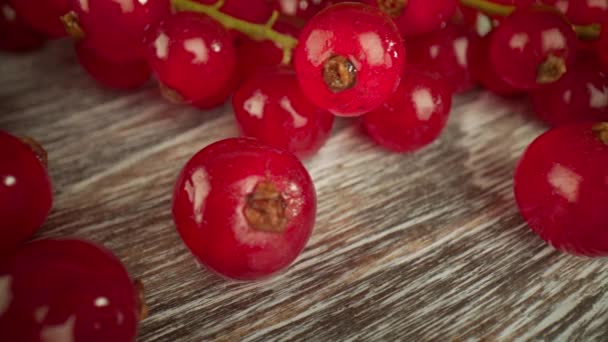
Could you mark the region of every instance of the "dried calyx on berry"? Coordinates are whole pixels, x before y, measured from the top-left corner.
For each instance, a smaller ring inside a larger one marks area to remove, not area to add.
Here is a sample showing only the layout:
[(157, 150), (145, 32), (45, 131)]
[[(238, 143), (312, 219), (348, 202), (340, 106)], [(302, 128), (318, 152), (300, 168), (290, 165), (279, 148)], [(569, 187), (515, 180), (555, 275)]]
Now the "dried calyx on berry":
[(602, 142), (607, 145), (608, 145), (608, 122), (599, 122), (601, 123), (596, 123), (592, 128), (593, 131), (597, 138)]
[(357, 70), (352, 62), (347, 58), (340, 55), (336, 55), (327, 60), (324, 64), (323, 69), (323, 78), (328, 87), (332, 92), (337, 93), (352, 88), (356, 83)]

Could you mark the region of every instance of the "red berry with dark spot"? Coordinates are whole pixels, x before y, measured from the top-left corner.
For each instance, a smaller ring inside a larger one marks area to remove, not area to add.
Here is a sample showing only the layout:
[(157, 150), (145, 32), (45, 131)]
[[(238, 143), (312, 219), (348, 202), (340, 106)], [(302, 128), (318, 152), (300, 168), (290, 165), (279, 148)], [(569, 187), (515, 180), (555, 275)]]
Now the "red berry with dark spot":
[(143, 85), (149, 80), (151, 72), (150, 68), (145, 60), (135, 61), (123, 63), (113, 63), (105, 60), (99, 57), (92, 51), (77, 43), (76, 48), (76, 54), (79, 62), (91, 77), (105, 87), (116, 89), (134, 89)]
[(488, 61), (488, 49), (492, 33), (491, 32), (488, 36), (480, 37), (475, 35), (471, 37), (470, 44), (468, 51), (468, 59), (472, 76), (479, 83), (488, 90), (496, 94), (503, 96), (512, 96), (524, 94), (523, 92), (511, 86), (499, 77), (495, 69)]
[(537, 89), (545, 85), (558, 81), (574, 63), (576, 55), (577, 37), (571, 26), (559, 14), (544, 10), (532, 9), (515, 13), (505, 19), (492, 35), (489, 45), (489, 60), (485, 62), (491, 64), (500, 78), (514, 88), (525, 90)]
[(69, 12), (69, 5), (68, 0), (9, 0), (21, 19), (28, 25), (37, 31), (51, 38), (58, 38), (67, 35), (65, 28), (60, 18)]
[(105, 60), (115, 63), (122, 63), (141, 60), (144, 55), (144, 49), (142, 43), (142, 38), (146, 29), (171, 13), (170, 0), (149, 0), (145, 1), (125, 0), (70, 0), (70, 9), (76, 14), (66, 20), (77, 26), (81, 32), (70, 32), (77, 38), (82, 38), (81, 44), (88, 49), (94, 51), (97, 55)]
[(318, 151), (328, 138), (334, 121), (334, 115), (313, 105), (304, 95), (300, 88), (295, 73), (290, 69), (282, 67), (267, 70), (258, 73), (241, 85), (235, 94), (232, 100), (233, 107), (237, 121), (244, 135), (257, 138), (265, 143), (277, 146), (295, 154), (302, 158), (309, 157)]
[(41, 34), (32, 30), (29, 26), (25, 24), (21, 18), (17, 14), (13, 7), (9, 4), (7, 0), (0, 0), (0, 50), (19, 52), (34, 50), (44, 45), (45, 37)]
[(589, 121), (608, 121), (608, 76), (600, 71), (598, 65), (592, 60), (582, 59), (559, 81), (554, 84), (531, 93), (532, 105), (537, 116), (546, 123), (555, 126), (576, 122)]
[(40, 240), (23, 245), (13, 256), (0, 261), (0, 329), (4, 341), (27, 341), (124, 342), (134, 341), (137, 333), (137, 322), (139, 311), (139, 301), (131, 279), (121, 262), (106, 249), (82, 240)]
[(268, 276), (284, 269), (295, 260), (305, 246), (313, 229), (316, 213), (316, 195), (312, 181), (305, 168), (293, 154), (250, 138), (233, 138), (217, 142), (206, 147), (190, 159), (181, 172), (176, 184), (173, 197), (173, 216), (179, 233), (188, 247), (201, 263), (220, 275), (233, 279), (252, 280)]
[(361, 4), (346, 3), (330, 6), (311, 19), (304, 28), (295, 51), (294, 61), (297, 75), (303, 91), (315, 105), (341, 116), (354, 116), (361, 115), (379, 106), (394, 92), (399, 83), (405, 60), (405, 51), (402, 40), (392, 20), (376, 8)]
[(514, 182), (515, 197), (521, 213), (531, 229), (543, 239), (558, 249), (571, 253), (592, 256), (608, 256), (608, 216), (606, 216), (605, 203), (608, 203), (608, 123), (580, 123), (557, 127), (543, 134), (530, 145), (521, 159), (515, 173)]
[(26, 240), (40, 228), (46, 219), (52, 205), (52, 189), (50, 180), (46, 170), (46, 155), (43, 149), (30, 139), (21, 140), (0, 130), (0, 181), (0, 254), (14, 250), (19, 244)]
[(430, 1), (426, 0), (367, 0), (367, 3), (377, 7), (393, 18), (402, 35), (405, 37), (413, 36), (432, 32), (442, 28), (455, 14), (459, 4), (458, 0), (434, 0)]
[(236, 58), (235, 49), (230, 34), (217, 22), (209, 17), (195, 13), (187, 12), (180, 12), (166, 19), (146, 34), (147, 58), (164, 91), (164, 95), (177, 102), (194, 103), (218, 102), (220, 95), (230, 95), (226, 90), (232, 85), (236, 64)]
[(464, 26), (450, 25), (446, 29), (420, 36), (408, 39), (406, 43), (408, 54), (408, 67), (412, 66), (418, 70), (424, 70), (441, 75), (454, 92), (463, 92), (471, 89), (475, 84), (472, 78), (468, 58), (468, 51), (472, 34)]
[(448, 86), (438, 79), (428, 74), (414, 70), (406, 71), (399, 87), (389, 100), (373, 111), (363, 116), (363, 124), (369, 136), (380, 145), (395, 152), (405, 152), (417, 150), (431, 143), (439, 136), (446, 124), (451, 107), (451, 93)]

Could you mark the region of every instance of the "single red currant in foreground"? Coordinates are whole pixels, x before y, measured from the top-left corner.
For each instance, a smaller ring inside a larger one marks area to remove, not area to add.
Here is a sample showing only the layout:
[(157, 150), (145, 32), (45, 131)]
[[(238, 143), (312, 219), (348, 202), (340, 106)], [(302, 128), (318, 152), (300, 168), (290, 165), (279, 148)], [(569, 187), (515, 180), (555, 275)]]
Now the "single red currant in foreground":
[(363, 116), (363, 125), (370, 137), (380, 145), (390, 150), (398, 152), (405, 152), (417, 150), (431, 143), (439, 136), (446, 124), (451, 107), (451, 93), (448, 86), (439, 79), (416, 70), (407, 70), (400, 85), (391, 98), (378, 108)]
[(601, 72), (597, 64), (592, 60), (581, 60), (559, 81), (547, 87), (531, 93), (531, 97), (534, 111), (539, 118), (551, 125), (556, 126), (574, 122), (589, 121), (608, 121), (608, 76)]
[(491, 64), (500, 78), (514, 88), (527, 90), (536, 89), (559, 80), (575, 61), (576, 53), (577, 37), (571, 26), (558, 14), (544, 10), (531, 9), (524, 11), (516, 12), (506, 19), (497, 27), (492, 35), (489, 47), (489, 60), (485, 62)]
[(214, 143), (201, 150), (185, 165), (178, 178), (173, 195), (173, 217), (181, 237), (198, 260), (212, 270), (226, 277), (244, 280), (253, 280), (276, 273), (291, 264), (304, 248), (313, 228), (316, 212), (316, 195), (312, 181), (306, 170), (297, 158), (290, 153), (249, 138), (231, 138)]
[(133, 89), (141, 86), (149, 80), (151, 71), (145, 60), (129, 62), (120, 64), (109, 62), (96, 55), (95, 52), (88, 49), (77, 43), (76, 48), (76, 54), (79, 62), (92, 78), (93, 78), (101, 84), (107, 87), (117, 89)]
[(604, 203), (608, 203), (608, 123), (581, 123), (557, 127), (543, 134), (530, 145), (524, 154), (515, 172), (514, 183), (515, 197), (521, 213), (533, 231), (556, 248), (567, 252), (592, 256), (608, 255), (608, 220)]
[(522, 94), (522, 91), (511, 86), (499, 77), (493, 66), (488, 61), (488, 49), (490, 40), (493, 33), (490, 33), (488, 36), (480, 37), (475, 35), (470, 38), (470, 46), (468, 50), (468, 60), (472, 77), (486, 89), (496, 94), (503, 96), (512, 96)]
[(156, 23), (171, 12), (170, 0), (148, 0), (144, 1), (126, 0), (69, 0), (72, 14), (63, 18), (71, 34), (77, 38), (82, 39), (81, 44), (88, 49), (95, 51), (97, 55), (105, 60), (115, 63), (122, 63), (141, 60), (144, 53), (141, 41), (146, 28)]
[(67, 34), (60, 18), (70, 11), (69, 7), (68, 0), (10, 0), (10, 2), (19, 16), (27, 25), (51, 38), (63, 37)]
[(403, 36), (407, 37), (431, 32), (442, 28), (452, 17), (456, 12), (458, 5), (458, 0), (435, 0), (431, 1), (425, 0), (366, 0), (369, 4), (378, 7), (393, 18)]
[(209, 17), (197, 13), (181, 12), (167, 18), (146, 34), (147, 56), (149, 62), (159, 81), (165, 90), (165, 95), (180, 102), (194, 103), (217, 98), (219, 93), (229, 95), (226, 89), (233, 81), (236, 64), (236, 55), (231, 36), (219, 23)]
[[(0, 254), (14, 250), (19, 244), (29, 238), (44, 222), (52, 206), (52, 188), (46, 169), (46, 155), (39, 145), (29, 139), (21, 140), (0, 130)], [(23, 141), (30, 143), (31, 147)]]
[(23, 245), (15, 255), (0, 262), (0, 329), (4, 341), (22, 341), (127, 342), (134, 341), (136, 335), (139, 304), (133, 283), (121, 262), (107, 250), (88, 242), (79, 240), (40, 240)]
[(313, 155), (325, 142), (329, 136), (334, 120), (334, 115), (313, 105), (304, 95), (300, 88), (295, 74), (292, 70), (283, 67), (271, 69), (258, 73), (244, 83), (236, 92), (232, 100), (233, 107), (237, 121), (244, 135), (254, 137), (266, 143), (277, 146), (304, 158)]
[(441, 75), (454, 92), (463, 92), (471, 89), (475, 84), (472, 78), (467, 55), (472, 34), (464, 26), (454, 25), (450, 25), (446, 29), (428, 34), (408, 39), (406, 43), (408, 54), (408, 67), (413, 65), (417, 70), (424, 70)]
[(33, 50), (42, 46), (46, 39), (39, 33), (34, 31), (19, 18), (13, 7), (9, 4), (7, 0), (0, 0), (0, 50), (12, 51), (16, 52)]
[(382, 104), (394, 91), (398, 85), (405, 60), (405, 50), (400, 35), (391, 19), (375, 8), (362, 4), (346, 3), (330, 6), (311, 19), (304, 28), (299, 38), (300, 42), (296, 48), (294, 61), (297, 75), (303, 91), (313, 103), (338, 115), (345, 116), (356, 116), (366, 113)]

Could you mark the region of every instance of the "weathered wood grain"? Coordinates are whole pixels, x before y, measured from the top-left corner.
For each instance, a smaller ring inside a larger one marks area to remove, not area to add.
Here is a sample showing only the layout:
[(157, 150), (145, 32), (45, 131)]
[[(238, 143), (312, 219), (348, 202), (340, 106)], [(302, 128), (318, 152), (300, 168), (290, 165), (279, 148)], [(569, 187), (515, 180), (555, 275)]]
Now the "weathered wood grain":
[(278, 277), (255, 283), (228, 282), (200, 269), (177, 236), (170, 215), (171, 188), (180, 168), (191, 155), (212, 141), (238, 134), (228, 106), (206, 113), (161, 101), (153, 85), (129, 94), (99, 89), (78, 67), (67, 43), (55, 43), (39, 53), (23, 56), (0, 55), (0, 128), (16, 134), (32, 135), (47, 147), (56, 197), (54, 210), (38, 237), (79, 236), (103, 243), (122, 258), (134, 277), (141, 278), (146, 284), (151, 316), (141, 324), (140, 341), (267, 340), (516, 340), (608, 340), (608, 265), (605, 260), (589, 260), (561, 254), (546, 246), (525, 227), (517, 212), (511, 192), (513, 168), (524, 147), (544, 128), (529, 120), (525, 103), (511, 103), (483, 93), (473, 93), (457, 98), (448, 128), (438, 142), (419, 152), (407, 155), (388, 154), (367, 141), (351, 121), (340, 120), (330, 141), (316, 157), (306, 162), (317, 187), (319, 204), (318, 221), (310, 244), (294, 266)]

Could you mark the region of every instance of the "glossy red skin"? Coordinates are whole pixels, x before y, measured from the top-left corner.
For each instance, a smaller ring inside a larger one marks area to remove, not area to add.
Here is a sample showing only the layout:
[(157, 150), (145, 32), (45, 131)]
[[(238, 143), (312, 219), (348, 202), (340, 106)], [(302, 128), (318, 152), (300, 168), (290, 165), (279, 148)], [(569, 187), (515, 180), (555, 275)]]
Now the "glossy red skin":
[[(458, 0), (408, 0), (400, 16), (393, 18), (396, 24), (401, 33), (404, 37), (409, 37), (432, 32), (442, 28), (453, 17), (457, 10), (459, 2)], [(367, 3), (378, 8), (378, 0), (367, 0)]]
[(588, 121), (608, 121), (608, 76), (600, 71), (597, 64), (589, 60), (582, 60), (558, 82), (535, 92), (531, 93), (532, 106), (537, 117), (552, 126), (558, 126), (570, 123)]
[(578, 123), (555, 128), (543, 134), (530, 145), (524, 154), (515, 172), (514, 185), (515, 198), (521, 213), (533, 231), (556, 248), (570, 253), (593, 256), (608, 256), (608, 235), (606, 231), (608, 221), (604, 204), (608, 202), (608, 146), (600, 141), (592, 131), (592, 123)]
[(60, 17), (69, 12), (69, 5), (68, 0), (9, 0), (13, 7), (17, 12), (19, 16), (27, 25), (50, 38), (59, 38), (67, 35), (66, 31)]
[[(398, 85), (405, 61), (405, 49), (400, 35), (391, 19), (376, 8), (361, 4), (344, 3), (331, 6), (322, 11), (308, 22), (301, 34), (294, 55), (294, 64), (301, 87), (310, 100), (318, 106), (340, 116), (358, 116), (370, 111), (382, 104), (394, 91)], [(335, 55), (341, 55), (351, 59), (357, 70), (357, 82), (352, 88), (336, 93), (330, 90), (323, 79), (323, 63)], [(379, 49), (374, 49), (370, 41), (378, 43)], [(361, 39), (367, 40), (362, 43)]]
[[(224, 4), (221, 8), (221, 11), (235, 17), (249, 22), (260, 23), (264, 23), (270, 18), (273, 9), (270, 1), (266, 0), (225, 0)], [(194, 0), (200, 3), (210, 5), (217, 3), (217, 0)]]
[[(363, 124), (366, 131), (371, 138), (381, 146), (395, 152), (409, 152), (417, 150), (435, 141), (446, 125), (451, 107), (452, 96), (448, 86), (440, 79), (425, 73), (415, 70), (409, 70), (404, 73), (403, 80), (393, 96), (377, 109), (363, 116)], [(420, 101), (421, 96), (432, 99), (432, 103), (429, 107)], [(418, 98), (420, 109), (416, 106), (414, 98)]]
[(45, 42), (45, 37), (39, 33), (34, 31), (28, 26), (23, 21), (16, 13), (12, 6), (5, 0), (0, 0), (0, 50), (16, 52), (23, 52), (37, 49), (43, 46)]
[(46, 170), (30, 147), (17, 138), (5, 132), (0, 131), (0, 182), (0, 254), (14, 250), (18, 245), (26, 240), (31, 236), (41, 227), (48, 215), (52, 206), (52, 186)]
[[(244, 135), (256, 138), (265, 143), (279, 147), (295, 154), (301, 158), (306, 158), (315, 154), (328, 139), (333, 125), (334, 115), (317, 107), (308, 100), (300, 89), (295, 73), (289, 68), (273, 68), (256, 74), (241, 85), (234, 95), (232, 102), (236, 119)], [(256, 108), (253, 103), (260, 104), (262, 108)]]
[[(246, 80), (259, 70), (269, 67), (277, 66), (281, 64), (283, 59), (283, 51), (278, 45), (273, 42), (268, 40), (262, 41), (258, 41), (243, 36), (239, 40), (237, 47), (238, 64), (237, 65), (239, 76), (241, 80)], [(273, 27), (274, 30), (291, 36), (297, 38), (300, 30), (293, 25), (285, 22), (277, 22)]]
[(469, 90), (475, 86), (471, 73), (468, 60), (468, 48), (473, 34), (466, 27), (457, 25), (450, 25), (446, 29), (406, 40), (406, 48), (408, 52), (408, 67), (411, 66), (419, 70), (426, 70), (433, 73), (437, 73), (442, 76), (453, 92), (459, 93)]
[(515, 88), (504, 82), (497, 74), (495, 70), (489, 62), (488, 55), (488, 48), (492, 33), (484, 37), (483, 38), (475, 35), (471, 37), (470, 44), (468, 51), (468, 59), (470, 66), (470, 70), (473, 78), (478, 82), (486, 89), (498, 95), (510, 97), (513, 96), (521, 95), (522, 91)]
[[(545, 85), (537, 82), (538, 68), (549, 55), (563, 58), (566, 63), (566, 68), (572, 67), (576, 56), (577, 37), (571, 26), (557, 14), (548, 11), (534, 10), (527, 10), (514, 13), (503, 21), (501, 25), (495, 29), (489, 44), (489, 61), (493, 66), (499, 77), (512, 87), (524, 90), (537, 89)], [(542, 43), (543, 32), (553, 31), (558, 30), (555, 36), (564, 41), (564, 47), (549, 46), (545, 49)], [(528, 41), (524, 45), (523, 49), (510, 47), (510, 43), (516, 33)]]
[[(16, 254), (0, 263), (0, 280), (3, 284), (4, 295), (10, 295), (6, 310), (0, 314), (0, 329), (6, 341), (50, 341), (50, 330), (55, 330), (56, 341), (93, 342), (111, 341), (122, 342), (134, 341), (137, 333), (137, 303), (132, 281), (120, 261), (107, 250), (88, 242), (80, 240), (40, 240), (23, 245)], [(61, 335), (58, 330), (66, 335)]]
[[(144, 49), (142, 43), (142, 38), (146, 29), (150, 26), (155, 24), (171, 13), (170, 0), (149, 0), (143, 3), (139, 1), (91, 0), (86, 1), (74, 0), (69, 0), (71, 9), (78, 15), (79, 24), (85, 34), (85, 38), (81, 41), (82, 45), (91, 50), (105, 60), (116, 63), (122, 63), (141, 60), (144, 55)], [(81, 7), (86, 4), (86, 8)]]
[(555, 7), (568, 17), (569, 20), (574, 24), (586, 25), (596, 23), (608, 23), (608, 0), (603, 0), (603, 6), (598, 6), (596, 2), (596, 6), (590, 5), (591, 1), (585, 0), (540, 0), (544, 3)]
[[(231, 36), (219, 23), (208, 17), (196, 13), (186, 12), (180, 12), (168, 18), (146, 34), (146, 54), (148, 61), (159, 81), (179, 94), (186, 103), (204, 102), (210, 99), (215, 99), (224, 94), (232, 81), (236, 67), (236, 55)], [(188, 52), (186, 45), (190, 45)]]
[(151, 71), (146, 61), (144, 60), (118, 64), (106, 61), (99, 57), (92, 51), (77, 43), (75, 48), (77, 57), (80, 64), (88, 74), (100, 84), (106, 87), (114, 89), (135, 89), (147, 83), (150, 77)]
[[(181, 172), (176, 184), (173, 197), (173, 217), (182, 239), (200, 262), (216, 273), (232, 279), (251, 280), (265, 277), (285, 269), (301, 253), (312, 232), (316, 213), (316, 194), (311, 178), (299, 160), (292, 154), (250, 138), (230, 138), (207, 146), (190, 159)], [(275, 185), (287, 202), (287, 214), (289, 221), (285, 230), (280, 233), (259, 231), (249, 224), (243, 213), (247, 195), (262, 181), (268, 181)], [(200, 203), (195, 200), (200, 192)], [(195, 201), (190, 201), (189, 191)]]

